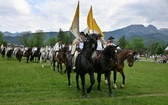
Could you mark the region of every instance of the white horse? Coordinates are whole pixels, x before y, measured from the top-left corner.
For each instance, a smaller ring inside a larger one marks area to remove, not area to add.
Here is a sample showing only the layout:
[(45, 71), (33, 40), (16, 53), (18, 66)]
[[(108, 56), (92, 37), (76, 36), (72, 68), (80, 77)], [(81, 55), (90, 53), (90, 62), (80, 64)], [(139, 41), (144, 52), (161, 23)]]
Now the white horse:
[(54, 49), (52, 48), (49, 52), (49, 58), (51, 66), (51, 70), (52, 68), (55, 72), (55, 67), (56, 59), (56, 55)]
[(41, 55), (40, 58), (40, 62), (42, 63), (42, 67), (43, 69), (46, 65), (46, 61), (47, 61), (49, 57), (48, 56), (48, 52), (46, 52), (45, 48), (42, 47), (40, 50)]

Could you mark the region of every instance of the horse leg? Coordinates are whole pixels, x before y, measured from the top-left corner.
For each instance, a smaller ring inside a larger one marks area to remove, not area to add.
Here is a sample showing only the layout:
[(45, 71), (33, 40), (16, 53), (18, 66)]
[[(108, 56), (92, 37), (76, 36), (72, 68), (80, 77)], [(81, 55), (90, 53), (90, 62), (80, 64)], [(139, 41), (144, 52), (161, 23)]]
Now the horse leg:
[(90, 73), (89, 72), (90, 78), (90, 83), (91, 83), (89, 87), (87, 89), (87, 93), (90, 93), (93, 86), (95, 82), (94, 73), (94, 72)]
[(55, 64), (56, 62), (54, 60), (52, 65), (54, 66), (52, 66), (54, 71), (55, 71)]
[(77, 90), (80, 90), (79, 83), (79, 75), (80, 74), (76, 73), (76, 80)]
[(60, 72), (62, 75), (62, 63), (60, 63)]
[(123, 82), (122, 80), (121, 88), (124, 88), (125, 82), (125, 75), (122, 69), (120, 72), (120, 73), (122, 76)]
[(85, 74), (81, 74), (83, 75), (80, 74), (80, 77), (82, 82), (82, 95), (85, 96), (86, 96), (85, 87)]
[(57, 64), (57, 69), (59, 73), (59, 67), (60, 65), (58, 61)]
[(71, 73), (70, 75), (71, 71), (71, 69), (72, 68), (68, 67), (68, 64), (66, 67), (68, 80), (68, 86), (71, 87), (71, 83), (70, 81)]
[(98, 91), (101, 91), (100, 87), (101, 77), (101, 73), (98, 73), (97, 75), (98, 87)]
[(116, 89), (117, 89), (116, 81), (117, 71), (118, 70), (114, 69), (114, 74), (113, 72), (114, 77), (114, 81), (113, 88)]
[(110, 79), (111, 73), (111, 71), (110, 71), (106, 73), (108, 83), (109, 93), (110, 97), (112, 94), (111, 83)]

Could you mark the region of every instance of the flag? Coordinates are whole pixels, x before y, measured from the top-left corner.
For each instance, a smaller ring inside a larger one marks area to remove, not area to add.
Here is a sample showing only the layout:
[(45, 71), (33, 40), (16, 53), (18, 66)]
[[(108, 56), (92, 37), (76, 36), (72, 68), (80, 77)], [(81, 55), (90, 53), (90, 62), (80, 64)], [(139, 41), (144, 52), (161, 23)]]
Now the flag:
[(78, 3), (75, 14), (73, 20), (72, 24), (69, 30), (70, 30), (70, 31), (75, 37), (79, 37), (79, 0)]
[(95, 19), (93, 19), (93, 27), (95, 28), (93, 28), (96, 33), (101, 34), (102, 37), (104, 37), (104, 34), (102, 32)]
[[(94, 27), (93, 26), (93, 18), (92, 5), (91, 7), (88, 14), (87, 19), (87, 23), (89, 30), (89, 31), (93, 31)], [(93, 33), (95, 32), (90, 32)]]

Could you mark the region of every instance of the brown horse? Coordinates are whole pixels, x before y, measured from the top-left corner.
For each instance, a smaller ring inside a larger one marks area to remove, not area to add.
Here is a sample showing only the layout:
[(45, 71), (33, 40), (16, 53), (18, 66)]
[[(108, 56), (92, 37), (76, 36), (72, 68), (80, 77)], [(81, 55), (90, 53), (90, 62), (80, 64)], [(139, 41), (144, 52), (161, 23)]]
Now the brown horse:
[(118, 63), (116, 65), (113, 61), (112, 66), (112, 67), (114, 71), (114, 88), (116, 89), (117, 88), (116, 81), (116, 76), (118, 71), (122, 76), (123, 81), (122, 79), (121, 89), (122, 88), (124, 88), (125, 83), (125, 79), (124, 68), (123, 70), (124, 66), (124, 61), (127, 60), (128, 66), (131, 67), (132, 67), (135, 61), (134, 57), (136, 53), (135, 51), (129, 50), (125, 50), (123, 51), (119, 51), (117, 54), (118, 59)]
[(58, 53), (57, 58), (57, 65), (58, 73), (59, 71), (62, 75), (62, 64), (64, 63), (66, 66), (67, 58), (68, 46), (65, 46), (61, 49), (60, 50)]

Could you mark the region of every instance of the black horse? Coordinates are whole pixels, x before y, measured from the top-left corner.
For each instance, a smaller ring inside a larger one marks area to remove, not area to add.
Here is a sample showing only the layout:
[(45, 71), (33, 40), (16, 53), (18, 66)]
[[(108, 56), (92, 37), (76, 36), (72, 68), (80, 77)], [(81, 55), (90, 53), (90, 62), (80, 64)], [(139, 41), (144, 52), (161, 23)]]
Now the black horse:
[(33, 62), (31, 61), (36, 62), (38, 63), (40, 61), (41, 51), (40, 53), (40, 48), (36, 48), (38, 49), (33, 53), (31, 53), (30, 62)]
[(6, 56), (8, 60), (12, 60), (11, 59), (13, 53), (13, 49), (11, 49), (7, 51)]
[(26, 58), (26, 63), (28, 63), (30, 56), (32, 52), (32, 48), (27, 48), (29, 49), (25, 51), (24, 55)]
[(16, 53), (16, 58), (17, 58), (20, 63), (23, 56), (23, 51), (22, 51), (19, 49)]
[(4, 47), (1, 52), (2, 57), (5, 57), (5, 52), (6, 48)]
[(108, 45), (110, 46), (108, 46), (104, 49), (100, 55), (100, 57), (96, 59), (94, 66), (95, 67), (95, 71), (97, 74), (98, 88), (99, 92), (101, 90), (100, 87), (101, 78), (101, 74), (105, 74), (106, 78), (107, 77), (109, 92), (110, 96), (112, 95), (112, 92), (110, 79), (112, 67), (112, 62), (117, 63), (117, 59), (116, 48), (119, 46)]
[(85, 74), (87, 74), (88, 73), (90, 77), (90, 85), (87, 89), (87, 93), (90, 93), (93, 85), (95, 83), (94, 72), (93, 62), (91, 58), (92, 56), (92, 54), (95, 50), (96, 45), (95, 47), (95, 45), (97, 40), (97, 36), (96, 34), (92, 34), (90, 35), (86, 35), (87, 40), (84, 43), (84, 47), (77, 57), (76, 60), (76, 79), (77, 89), (80, 90), (79, 83), (79, 76), (80, 76), (82, 84), (82, 95), (85, 96), (86, 96), (85, 87)]

